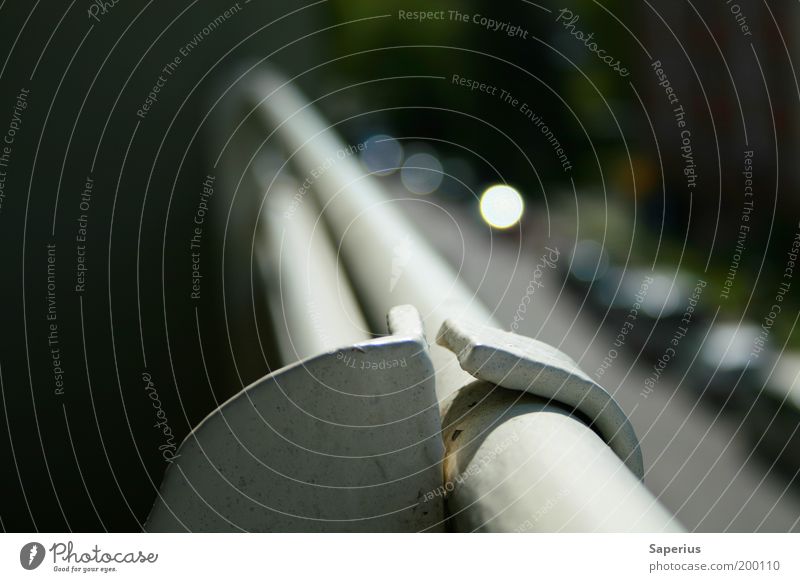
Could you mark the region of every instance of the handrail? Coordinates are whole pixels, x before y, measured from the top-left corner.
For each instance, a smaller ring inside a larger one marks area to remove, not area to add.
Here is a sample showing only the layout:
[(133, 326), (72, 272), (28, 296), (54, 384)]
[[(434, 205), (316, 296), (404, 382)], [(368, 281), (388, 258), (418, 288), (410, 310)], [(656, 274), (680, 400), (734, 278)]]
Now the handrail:
[[(582, 418), (557, 401), (558, 385), (552, 391), (557, 397), (548, 399), (503, 388), (480, 380), (462, 369), (455, 353), (433, 342), (446, 320), (463, 321), (473, 325), (499, 327), (489, 311), (415, 228), (389, 201), (379, 182), (360, 166), (352, 148), (343, 142), (294, 85), (270, 69), (252, 74), (245, 82), (243, 94), (265, 132), (274, 132), (297, 176), (313, 176), (307, 189), (314, 195), (337, 252), (321, 251), (318, 260), (327, 262), (340, 255), (367, 320), (376, 328), (396, 303), (414, 305), (421, 313), (435, 371), (436, 392), (444, 422), (442, 431), (446, 452), (441, 490), (424, 492), (424, 498), (447, 497), (452, 527), (461, 531), (681, 531), (681, 527), (624, 462)], [(407, 265), (391, 294), (386, 291), (394, 251), (410, 237), (418, 251), (414, 262)], [(312, 201), (300, 201), (306, 221)], [(258, 195), (275, 196), (275, 191), (262, 189)], [(349, 343), (347, 330), (337, 339)], [(332, 291), (317, 287), (320, 296)], [(316, 264), (331, 273), (331, 265)], [(277, 228), (266, 221), (264, 228)], [(289, 308), (296, 315), (298, 306)], [(530, 381), (549, 381), (536, 377)]]
[[(322, 224), (318, 221), (313, 204), (293, 205), (293, 196), (299, 187), (295, 179), (283, 175), (280, 180), (272, 184), (260, 216), (259, 238), (254, 249), (255, 259), (265, 284), (270, 307), (276, 318), (274, 324), (283, 363), (288, 364), (340, 347), (369, 339), (368, 325), (364, 319), (355, 297)], [(253, 179), (264, 193), (270, 186), (262, 175), (257, 175)]]
[[(291, 154), (291, 161), (300, 177), (313, 177), (312, 193), (317, 197), (325, 219), (335, 236), (342, 256), (347, 262), (354, 285), (365, 302), (363, 308), (369, 321), (376, 326), (383, 321), (390, 309), (398, 303), (413, 304), (421, 313), (427, 337), (433, 339), (447, 317), (458, 317), (485, 324), (496, 324), (491, 315), (470, 290), (464, 286), (446, 262), (387, 201), (376, 181), (356, 163), (351, 147), (343, 142), (298, 91), (274, 72), (264, 72), (253, 78), (246, 91), (250, 102), (259, 105), (257, 113), (270, 130), (276, 129), (276, 135)], [(437, 371), (437, 392), (440, 402), (446, 402), (459, 389), (474, 379), (461, 370), (452, 354), (443, 347), (431, 344), (431, 356)], [(392, 258), (396, 248), (408, 242), (409, 238), (414, 242), (420, 261), (405, 270), (391, 294), (386, 292), (391, 270)]]

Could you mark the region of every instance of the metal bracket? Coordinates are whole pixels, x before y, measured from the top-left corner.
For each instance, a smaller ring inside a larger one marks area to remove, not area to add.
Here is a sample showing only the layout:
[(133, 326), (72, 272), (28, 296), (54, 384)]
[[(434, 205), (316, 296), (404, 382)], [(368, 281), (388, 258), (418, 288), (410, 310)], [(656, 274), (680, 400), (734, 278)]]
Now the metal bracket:
[(436, 342), (455, 353), (462, 368), (476, 378), (509, 389), (528, 393), (566, 405), (581, 413), (632, 472), (641, 479), (644, 473), (642, 456), (637, 436), (625, 413), (610, 394), (581, 370), (569, 356), (547, 344), (533, 339), (487, 326), (476, 325), (465, 321), (448, 319), (441, 326)]
[(393, 309), (389, 316), (391, 336), (360, 343), (298, 362), (262, 378), (216, 409), (186, 438), (163, 480), (159, 497), (146, 524), (147, 531), (382, 531), (401, 532), (442, 529), (444, 509), (441, 499), (421, 504), (422, 497), (441, 486), (443, 449), (439, 408), (434, 389), (434, 372), (417, 310), (407, 306)]

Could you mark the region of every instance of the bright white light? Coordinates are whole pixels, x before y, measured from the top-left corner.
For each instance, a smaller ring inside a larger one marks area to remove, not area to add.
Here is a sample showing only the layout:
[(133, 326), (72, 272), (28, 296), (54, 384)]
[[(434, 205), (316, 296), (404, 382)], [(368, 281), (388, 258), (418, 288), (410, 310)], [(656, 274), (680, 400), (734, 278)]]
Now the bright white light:
[(482, 217), (490, 226), (500, 229), (506, 229), (518, 223), (522, 216), (524, 208), (524, 203), (519, 191), (507, 185), (496, 185), (487, 189), (482, 195), (480, 203), (480, 209)]
[(443, 169), (441, 164), (437, 158), (427, 153), (416, 153), (409, 157), (406, 161), (401, 171), (401, 179), (405, 187), (410, 191), (417, 194), (429, 194), (438, 188), (442, 181), (443, 177)]

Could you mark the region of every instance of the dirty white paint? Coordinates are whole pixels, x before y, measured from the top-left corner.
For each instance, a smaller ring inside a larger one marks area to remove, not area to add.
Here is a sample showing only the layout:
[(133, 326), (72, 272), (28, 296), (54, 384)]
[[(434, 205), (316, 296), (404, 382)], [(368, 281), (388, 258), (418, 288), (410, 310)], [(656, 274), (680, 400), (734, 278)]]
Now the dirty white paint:
[(433, 385), (434, 372), (423, 339), (418, 334), (420, 321), (407, 312), (392, 318), (397, 335), (361, 343), (296, 363), (257, 381), (214, 411), (182, 442), (178, 458), (168, 469), (146, 526), (147, 531), (254, 531), (277, 532), (307, 531), (400, 532), (442, 529), (443, 507), (441, 497), (422, 503), (425, 494), (441, 485), (443, 447), (439, 413)]
[(455, 353), (463, 369), (476, 378), (513, 390), (528, 393), (563, 404), (578, 411), (589, 420), (629, 469), (641, 478), (644, 473), (642, 457), (637, 437), (626, 415), (609, 393), (584, 373), (570, 357), (550, 345), (521, 335), (463, 321), (447, 320), (440, 330), (437, 341)]

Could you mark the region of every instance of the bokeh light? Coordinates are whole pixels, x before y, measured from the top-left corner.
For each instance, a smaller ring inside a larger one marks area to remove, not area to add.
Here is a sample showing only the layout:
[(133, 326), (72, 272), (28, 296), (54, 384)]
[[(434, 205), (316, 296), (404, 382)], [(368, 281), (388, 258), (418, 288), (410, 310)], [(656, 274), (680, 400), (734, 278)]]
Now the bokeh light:
[(435, 156), (427, 153), (417, 153), (410, 156), (406, 161), (401, 171), (401, 179), (405, 187), (410, 191), (417, 194), (429, 194), (437, 189), (441, 184), (443, 177), (443, 169), (441, 164)]
[(515, 189), (506, 185), (496, 185), (487, 189), (482, 195), (480, 203), (480, 209), (482, 217), (490, 226), (500, 229), (506, 229), (512, 227), (520, 221), (524, 210), (524, 204), (521, 194)]
[(379, 134), (368, 138), (365, 142), (365, 149), (361, 155), (362, 162), (369, 171), (378, 175), (383, 176), (389, 175), (395, 172), (401, 165), (403, 158), (403, 146), (399, 141), (388, 135), (383, 134)]

